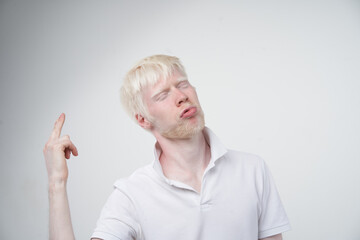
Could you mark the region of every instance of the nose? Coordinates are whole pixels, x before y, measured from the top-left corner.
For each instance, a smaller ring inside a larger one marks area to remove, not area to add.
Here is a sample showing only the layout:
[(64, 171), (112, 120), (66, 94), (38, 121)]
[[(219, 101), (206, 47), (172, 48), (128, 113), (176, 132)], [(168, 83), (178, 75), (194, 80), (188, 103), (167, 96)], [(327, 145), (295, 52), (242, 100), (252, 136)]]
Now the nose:
[(178, 107), (182, 105), (184, 103), (188, 101), (188, 96), (181, 91), (179, 90), (176, 91), (178, 92), (177, 95), (176, 104)]

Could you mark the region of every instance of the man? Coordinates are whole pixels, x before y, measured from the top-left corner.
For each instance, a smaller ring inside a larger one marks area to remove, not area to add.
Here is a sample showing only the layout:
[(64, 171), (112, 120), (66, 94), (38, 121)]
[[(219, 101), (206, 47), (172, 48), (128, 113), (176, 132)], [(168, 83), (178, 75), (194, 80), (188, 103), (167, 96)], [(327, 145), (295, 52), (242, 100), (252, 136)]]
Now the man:
[[(115, 188), (102, 211), (95, 230), (91, 239), (153, 239), (158, 240), (167, 239), (202, 240), (223, 239), (230, 240), (234, 239), (253, 240), (260, 239), (277, 240), (282, 239), (281, 233), (290, 229), (290, 225), (269, 172), (263, 160), (254, 155), (226, 149), (212, 132), (204, 125), (204, 116), (194, 87), (189, 83), (184, 68), (178, 58), (164, 55), (155, 55), (142, 60), (131, 69), (126, 76), (121, 91), (122, 102), (130, 116), (143, 128), (153, 134), (157, 141), (155, 147), (155, 160), (149, 165), (139, 169), (128, 178), (119, 180), (114, 184)], [(66, 191), (66, 183), (68, 172), (65, 159), (69, 159), (71, 154), (78, 156), (77, 149), (68, 136), (59, 137), (65, 118), (63, 113), (55, 124), (53, 132), (44, 150), (49, 180), (50, 224), (50, 239), (74, 239)]]

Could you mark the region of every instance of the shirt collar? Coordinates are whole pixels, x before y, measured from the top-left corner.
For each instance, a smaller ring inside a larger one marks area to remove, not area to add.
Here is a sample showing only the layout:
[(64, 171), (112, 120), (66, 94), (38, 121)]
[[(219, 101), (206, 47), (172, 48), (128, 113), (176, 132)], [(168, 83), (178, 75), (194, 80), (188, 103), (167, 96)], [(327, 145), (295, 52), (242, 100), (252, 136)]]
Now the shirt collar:
[[(206, 140), (210, 147), (211, 153), (211, 158), (209, 164), (206, 169), (205, 173), (210, 169), (215, 166), (215, 162), (227, 153), (227, 150), (216, 135), (207, 127), (205, 127), (203, 131)], [(156, 172), (162, 177), (168, 181), (169, 181), (164, 175), (159, 159), (160, 156), (162, 151), (159, 143), (157, 142), (156, 141), (154, 148), (154, 154), (155, 158), (153, 163), (153, 167)]]
[(155, 171), (159, 174), (160, 174), (161, 177), (166, 178), (163, 173), (162, 168), (160, 163), (159, 158), (161, 154), (162, 150), (159, 143), (157, 142), (156, 141), (154, 148), (154, 154), (155, 158), (153, 163), (153, 167)]

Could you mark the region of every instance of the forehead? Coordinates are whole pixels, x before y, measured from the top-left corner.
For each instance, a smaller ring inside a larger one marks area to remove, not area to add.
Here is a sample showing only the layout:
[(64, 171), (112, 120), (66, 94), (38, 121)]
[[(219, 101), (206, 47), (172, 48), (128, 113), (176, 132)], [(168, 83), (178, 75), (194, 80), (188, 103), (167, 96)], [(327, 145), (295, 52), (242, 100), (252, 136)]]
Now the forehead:
[(176, 82), (187, 80), (187, 77), (185, 76), (177, 70), (174, 70), (172, 74), (171, 74), (167, 77), (160, 77), (156, 83), (151, 86), (153, 88), (160, 88), (169, 84)]
[(161, 77), (153, 84), (149, 84), (143, 88), (143, 92), (153, 92), (160, 91), (165, 88), (169, 87), (171, 84), (182, 81), (187, 80), (187, 76), (186, 76), (177, 70), (175, 70), (167, 77)]

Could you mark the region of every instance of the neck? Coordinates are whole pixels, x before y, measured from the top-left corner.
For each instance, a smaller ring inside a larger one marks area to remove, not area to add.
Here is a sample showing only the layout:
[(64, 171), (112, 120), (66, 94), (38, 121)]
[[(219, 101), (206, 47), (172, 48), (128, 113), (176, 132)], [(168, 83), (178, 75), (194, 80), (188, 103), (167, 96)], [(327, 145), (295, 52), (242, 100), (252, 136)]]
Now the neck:
[(201, 188), (201, 183), (203, 174), (210, 160), (210, 148), (206, 141), (205, 137), (202, 131), (192, 137), (185, 139), (170, 139), (159, 136), (155, 136), (162, 150), (161, 156), (159, 158), (164, 174), (167, 178), (183, 182), (193, 187), (197, 191), (199, 192)]

